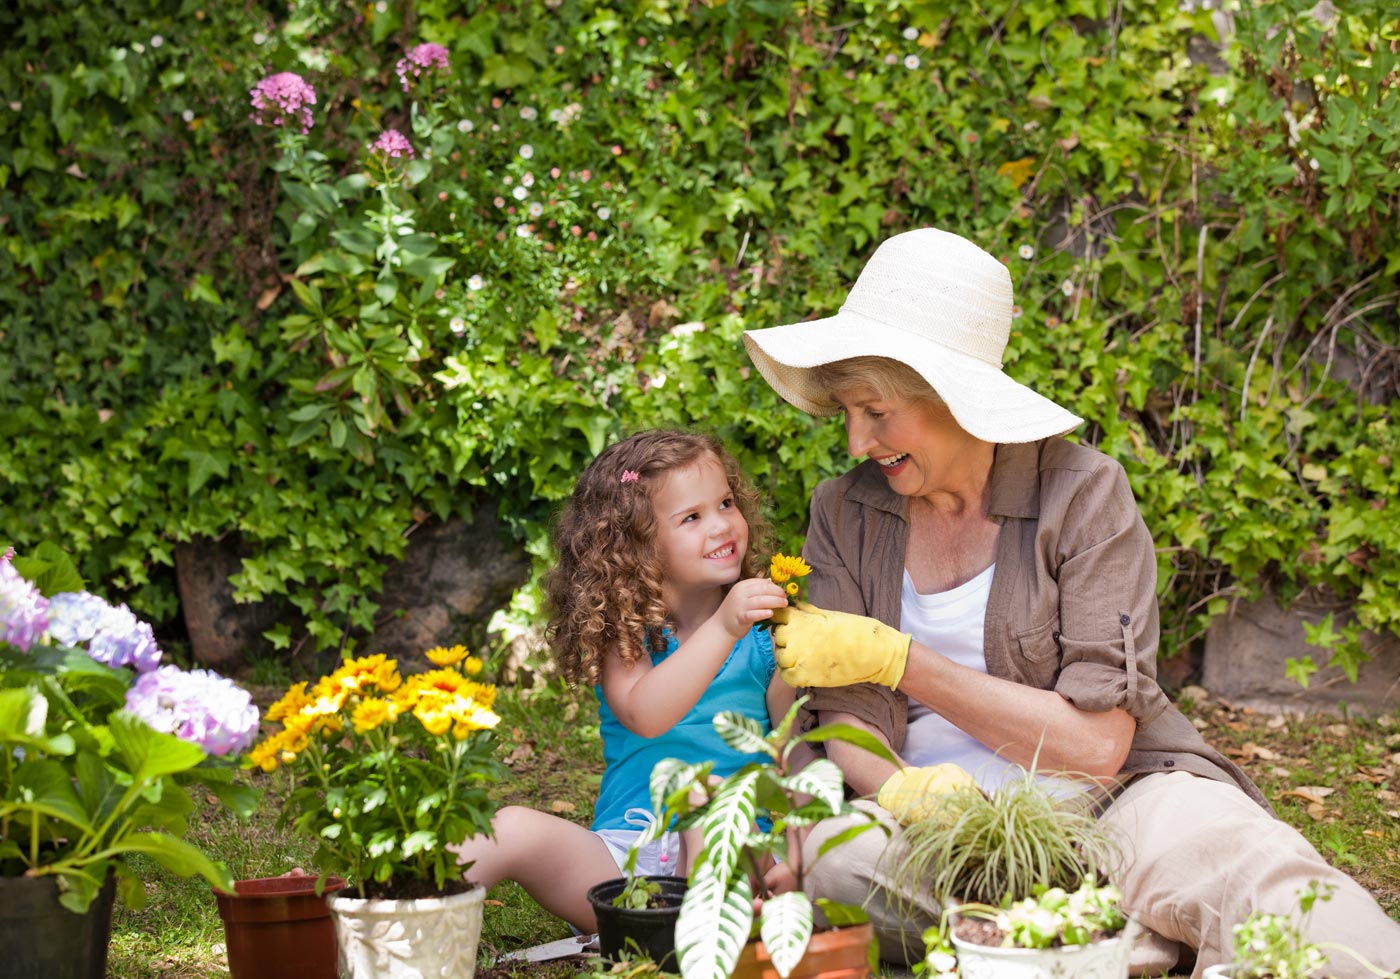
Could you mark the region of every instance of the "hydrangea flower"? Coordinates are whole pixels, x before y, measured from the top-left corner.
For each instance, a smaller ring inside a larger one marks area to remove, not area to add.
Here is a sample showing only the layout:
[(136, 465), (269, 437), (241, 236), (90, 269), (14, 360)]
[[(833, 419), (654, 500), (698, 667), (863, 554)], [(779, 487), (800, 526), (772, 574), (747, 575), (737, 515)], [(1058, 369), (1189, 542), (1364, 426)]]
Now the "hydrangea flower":
[(157, 668), (162, 655), (149, 623), (139, 620), (125, 604), (113, 606), (100, 598), (87, 592), (55, 594), (49, 601), (49, 633), (57, 643), (69, 646), (85, 645), (90, 658), (113, 667), (133, 666), (138, 672), (146, 672)]
[(49, 625), (48, 602), (34, 585), (19, 575), (11, 563), (14, 551), (8, 548), (0, 557), (0, 643), (7, 643), (26, 652)]
[(433, 43), (422, 43), (408, 50), (405, 57), (397, 62), (395, 70), (401, 81), (404, 92), (410, 91), (409, 75), (416, 79), (426, 71), (439, 70), (445, 72), (450, 70), (449, 51), (441, 45)]
[(126, 694), (126, 707), (134, 714), (154, 729), (198, 745), (209, 754), (221, 756), (240, 753), (252, 745), (257, 738), (259, 727), (259, 715), (249, 693), (227, 679), (207, 670), (184, 671), (174, 665), (167, 665), (141, 675)]
[(389, 159), (404, 157), (412, 158), (414, 154), (413, 147), (409, 141), (402, 133), (395, 129), (385, 129), (375, 140), (371, 145), (371, 151), (380, 154)]
[(315, 89), (299, 75), (291, 72), (281, 72), (264, 79), (250, 90), (251, 102), (254, 110), (249, 117), (258, 124), (278, 127), (294, 123), (299, 125), (301, 134), (307, 134), (314, 123), (311, 108), (317, 100)]

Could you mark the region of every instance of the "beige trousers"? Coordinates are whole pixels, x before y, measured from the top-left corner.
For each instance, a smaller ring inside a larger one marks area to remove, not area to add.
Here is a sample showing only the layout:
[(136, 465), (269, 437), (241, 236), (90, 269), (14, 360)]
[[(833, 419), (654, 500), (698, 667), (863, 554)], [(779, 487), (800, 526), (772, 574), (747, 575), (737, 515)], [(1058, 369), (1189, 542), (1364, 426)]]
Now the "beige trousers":
[[(1316, 903), (1307, 931), (1312, 941), (1327, 943), (1328, 975), (1341, 979), (1372, 979), (1375, 975), (1341, 945), (1387, 971), (1400, 969), (1400, 923), (1390, 919), (1362, 886), (1330, 866), (1298, 832), (1265, 812), (1234, 786), (1184, 773), (1158, 773), (1139, 778), (1118, 797), (1102, 818), (1123, 844), (1126, 859), (1112, 878), (1123, 892), (1125, 907), (1144, 925), (1131, 961), (1131, 975), (1160, 976), (1173, 970), (1184, 949), (1198, 949), (1193, 977), (1199, 979), (1206, 966), (1230, 960), (1233, 924), (1256, 909), (1296, 915), (1298, 890), (1312, 879), (1337, 886), (1331, 901)], [(910, 963), (923, 958), (923, 930), (938, 923), (939, 905), (927, 891), (898, 886), (904, 851), (899, 828), (890, 815), (870, 802), (855, 805), (879, 818), (891, 833), (866, 832), (817, 858), (821, 844), (851, 825), (851, 820), (831, 820), (816, 827), (802, 848), (808, 868), (806, 888), (811, 895), (865, 906), (880, 942), (882, 958)]]

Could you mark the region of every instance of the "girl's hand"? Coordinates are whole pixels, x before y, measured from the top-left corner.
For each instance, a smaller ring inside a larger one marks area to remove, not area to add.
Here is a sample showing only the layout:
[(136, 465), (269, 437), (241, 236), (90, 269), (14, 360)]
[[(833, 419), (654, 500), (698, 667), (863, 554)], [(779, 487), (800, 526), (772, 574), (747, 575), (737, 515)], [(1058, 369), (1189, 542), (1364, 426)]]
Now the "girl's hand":
[(747, 633), (754, 623), (771, 617), (774, 609), (787, 607), (787, 596), (783, 589), (764, 576), (737, 581), (730, 589), (722, 605), (715, 613), (715, 617), (730, 636), (737, 641)]

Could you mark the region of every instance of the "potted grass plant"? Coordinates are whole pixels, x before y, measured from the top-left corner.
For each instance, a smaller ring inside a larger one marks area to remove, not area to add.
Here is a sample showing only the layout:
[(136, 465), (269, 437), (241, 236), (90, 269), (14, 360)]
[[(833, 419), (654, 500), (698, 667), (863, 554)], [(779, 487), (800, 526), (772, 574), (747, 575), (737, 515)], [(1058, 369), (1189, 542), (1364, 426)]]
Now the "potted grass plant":
[(342, 876), (349, 885), (327, 898), (339, 945), (340, 968), (347, 979), (403, 979), (425, 975), (472, 979), (486, 890), (464, 881), (465, 868), (447, 847), (468, 837), (489, 834), (496, 806), (487, 791), (506, 771), (494, 755), (495, 686), (477, 680), (484, 666), (461, 645), (428, 650), (425, 656), (436, 669), (401, 675), (397, 661), (379, 654), (350, 660), (312, 684), (297, 682), (266, 713), (279, 727), (249, 753), (246, 764), (270, 772), (285, 766), (297, 783), (284, 801), (283, 818), (319, 845), (313, 860), (323, 873)]
[[(683, 979), (724, 979), (729, 976), (759, 976), (771, 970), (781, 977), (841, 974), (847, 979), (868, 976), (875, 950), (871, 928), (860, 909), (818, 901), (829, 928), (821, 932), (814, 929), (814, 907), (801, 886), (806, 870), (793, 832), (833, 817), (855, 817), (857, 824), (831, 844), (882, 826), (846, 801), (841, 770), (824, 757), (800, 766), (800, 746), (838, 738), (890, 759), (888, 750), (866, 732), (847, 725), (826, 725), (798, 734), (794, 723), (804, 699), (799, 699), (769, 735), (754, 720), (728, 711), (715, 715), (714, 726), (726, 743), (740, 752), (766, 755), (767, 761), (751, 763), (724, 778), (712, 777), (712, 763), (693, 764), (670, 758), (657, 764), (651, 778), (651, 798), (657, 818), (638, 845), (668, 828), (679, 831), (698, 828), (704, 841), (693, 858), (689, 882), (676, 924), (677, 954)], [(765, 874), (778, 860), (789, 864), (797, 889), (773, 895), (765, 886)], [(755, 914), (755, 898), (762, 904)]]
[(57, 547), (43, 546), (20, 559), (8, 548), (0, 556), (0, 945), (8, 974), (56, 979), (103, 979), (113, 903), (118, 899), (134, 909), (145, 905), (145, 883), (131, 858), (139, 853), (179, 876), (200, 875), (217, 887), (233, 886), (230, 872), (183, 838), (195, 806), (194, 787), (245, 815), (251, 813), (257, 794), (237, 782), (233, 757), (257, 736), (258, 713), (246, 691), (213, 673), (165, 664), (151, 628), (123, 605), (114, 606), (86, 590), (70, 559)]
[(1120, 907), (1121, 896), (1103, 875), (1116, 852), (1112, 840), (1090, 810), (1088, 793), (1063, 794), (1051, 791), (1032, 769), (989, 791), (969, 779), (962, 780), (904, 832), (908, 853), (894, 872), (898, 891), (914, 892), (904, 886), (920, 880), (944, 908), (939, 924), (926, 933), (926, 966), (933, 979), (1041, 979), (1070, 975), (1088, 979), (1122, 979), (1138, 926)]

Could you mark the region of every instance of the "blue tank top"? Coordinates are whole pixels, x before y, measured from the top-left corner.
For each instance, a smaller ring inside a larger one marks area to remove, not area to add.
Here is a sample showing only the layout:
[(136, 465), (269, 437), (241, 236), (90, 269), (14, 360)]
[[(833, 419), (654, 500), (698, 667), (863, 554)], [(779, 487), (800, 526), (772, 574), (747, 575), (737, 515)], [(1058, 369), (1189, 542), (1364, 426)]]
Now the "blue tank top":
[[(595, 808), (592, 830), (610, 829), (637, 830), (638, 826), (623, 819), (628, 809), (637, 807), (650, 812), (649, 781), (654, 764), (666, 758), (679, 758), (688, 762), (715, 761), (714, 773), (726, 777), (750, 762), (768, 760), (766, 755), (737, 753), (720, 738), (713, 725), (713, 716), (720, 711), (735, 711), (760, 722), (766, 734), (771, 728), (765, 696), (775, 669), (771, 637), (766, 629), (754, 627), (737, 643), (697, 704), (672, 729), (654, 738), (644, 738), (627, 729), (608, 706), (601, 685), (594, 687), (599, 703), (600, 726), (606, 767)], [(662, 662), (678, 648), (674, 634), (669, 634), (665, 652), (652, 654), (653, 666)]]

